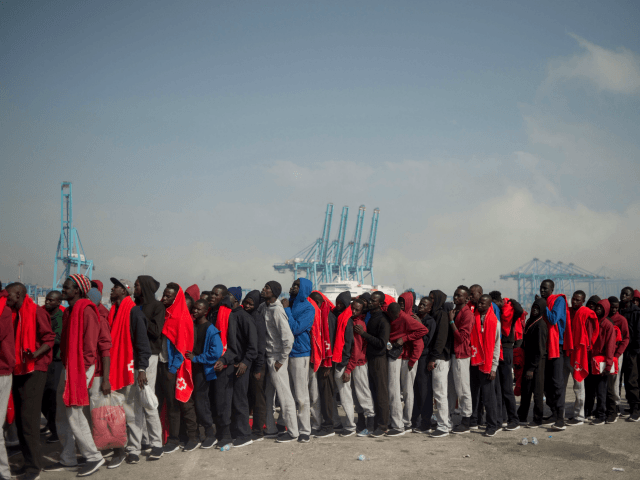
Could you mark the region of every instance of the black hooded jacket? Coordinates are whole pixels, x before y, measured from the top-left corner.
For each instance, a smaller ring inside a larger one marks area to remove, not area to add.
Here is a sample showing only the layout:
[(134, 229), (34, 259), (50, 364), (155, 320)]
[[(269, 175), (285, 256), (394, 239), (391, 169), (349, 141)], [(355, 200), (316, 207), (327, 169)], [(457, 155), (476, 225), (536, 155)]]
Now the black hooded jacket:
[(429, 293), (434, 298), (431, 316), (434, 318), (436, 327), (435, 335), (429, 354), (428, 361), (446, 360), (450, 360), (453, 341), (453, 335), (449, 335), (448, 315), (446, 309), (444, 308), (446, 300), (446, 294), (439, 290), (434, 290)]
[(141, 309), (147, 320), (147, 333), (152, 355), (158, 355), (161, 351), (162, 342), (161, 337), (165, 319), (165, 307), (161, 302), (155, 299), (155, 293), (159, 290), (160, 283), (151, 276), (143, 275), (137, 278), (140, 285), (142, 294), (141, 297), (136, 297), (136, 303)]
[(252, 372), (255, 373), (261, 371), (265, 363), (266, 341), (266, 326), (264, 314), (257, 311), (260, 304), (260, 292), (257, 290), (253, 290), (246, 295), (245, 299), (248, 298), (252, 300), (255, 307), (252, 313), (250, 314), (253, 319), (257, 335), (257, 356), (252, 365)]
[(620, 314), (626, 318), (627, 320), (629, 331), (629, 343), (625, 351), (638, 355), (640, 352), (640, 307), (636, 306), (632, 301), (626, 309), (620, 309)]
[(235, 365), (241, 362), (245, 364), (250, 371), (257, 356), (258, 348), (258, 343), (256, 330), (253, 318), (242, 307), (238, 306), (230, 312), (227, 334), (227, 348), (225, 353), (220, 359), (224, 365)]

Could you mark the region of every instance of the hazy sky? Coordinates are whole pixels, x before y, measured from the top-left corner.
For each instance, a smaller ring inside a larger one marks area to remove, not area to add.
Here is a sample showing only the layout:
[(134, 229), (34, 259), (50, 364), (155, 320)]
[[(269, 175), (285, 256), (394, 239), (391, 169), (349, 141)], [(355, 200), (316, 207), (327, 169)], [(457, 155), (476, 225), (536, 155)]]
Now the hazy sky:
[(272, 264), (289, 258), (321, 235), (326, 202), (352, 207), (347, 237), (352, 238), (358, 205), (366, 204), (365, 237), (374, 207), (381, 209), (374, 267), (376, 283), (451, 291), (460, 283), (478, 283), (512, 293), (516, 285), (497, 278), (536, 257), (574, 263), (594, 272), (604, 265), (627, 276), (639, 277), (640, 193), (640, 6), (637, 1), (345, 2), (151, 1), (15, 1), (0, 3), (0, 193), (0, 280), (17, 279), (17, 260), (25, 261), (24, 280), (51, 285), (60, 221), (60, 182), (73, 181), (74, 218), (87, 254), (96, 264), (95, 278), (123, 277), (133, 279), (142, 272), (142, 253), (148, 253), (147, 271), (162, 282), (197, 283), (205, 290), (218, 283), (256, 287), (275, 277), (287, 288), (292, 278), (273, 272)]

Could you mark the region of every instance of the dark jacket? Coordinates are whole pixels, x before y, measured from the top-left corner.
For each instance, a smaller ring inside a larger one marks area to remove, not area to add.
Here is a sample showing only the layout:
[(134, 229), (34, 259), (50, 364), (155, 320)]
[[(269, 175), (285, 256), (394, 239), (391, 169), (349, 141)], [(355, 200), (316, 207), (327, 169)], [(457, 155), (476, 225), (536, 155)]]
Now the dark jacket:
[[(525, 355), (524, 368), (524, 372), (531, 371), (535, 371), (538, 367), (541, 359), (545, 358), (547, 354), (548, 331), (548, 327), (541, 314), (537, 320), (532, 318), (528, 320), (524, 330), (523, 345)], [(536, 300), (540, 308), (542, 313), (546, 307), (546, 301), (543, 299)]]
[(629, 331), (629, 342), (626, 351), (635, 354), (640, 354), (640, 308), (631, 302), (629, 307), (623, 310), (620, 310), (620, 314), (626, 318)]
[(387, 343), (389, 342), (390, 328), (390, 323), (385, 314), (381, 311), (371, 312), (371, 317), (367, 325), (367, 332), (362, 334), (363, 338), (367, 341), (367, 359), (375, 358), (381, 356), (386, 355), (387, 351)]
[(431, 349), (433, 340), (435, 338), (436, 324), (435, 319), (430, 315), (426, 313), (425, 317), (420, 320), (423, 325), (428, 328), (428, 332), (423, 338), (424, 347), (421, 356), (421, 360), (427, 358)]
[(522, 315), (523, 313), (523, 309), (521, 305), (516, 301), (512, 299), (508, 299), (513, 309), (513, 314), (511, 326), (511, 329), (508, 336), (502, 336), (501, 340), (503, 349), (505, 348), (510, 349), (514, 349), (516, 324)]
[(436, 326), (435, 338), (433, 342), (433, 346), (430, 350), (428, 361), (444, 360), (446, 361), (450, 360), (453, 343), (453, 335), (449, 335), (448, 313), (445, 308), (446, 294), (439, 290), (429, 292), (433, 299), (432, 315), (435, 321)]
[(258, 308), (260, 304), (260, 293), (258, 290), (250, 291), (245, 298), (249, 298), (253, 300), (255, 307), (252, 313), (250, 314), (254, 322), (257, 336), (257, 356), (252, 365), (252, 372), (257, 372), (261, 371), (265, 364), (266, 340), (266, 326), (264, 314), (259, 312)]
[(143, 275), (137, 279), (140, 284), (142, 295), (136, 299), (136, 303), (140, 308), (147, 320), (147, 334), (148, 340), (152, 354), (156, 355), (160, 353), (162, 349), (162, 331), (164, 326), (165, 316), (165, 307), (161, 302), (155, 299), (155, 294), (159, 288), (160, 283), (151, 276)]
[(227, 334), (227, 349), (224, 355), (220, 359), (224, 365), (234, 365), (242, 362), (251, 370), (252, 365), (256, 358), (258, 353), (258, 344), (256, 328), (252, 316), (239, 306), (230, 312)]

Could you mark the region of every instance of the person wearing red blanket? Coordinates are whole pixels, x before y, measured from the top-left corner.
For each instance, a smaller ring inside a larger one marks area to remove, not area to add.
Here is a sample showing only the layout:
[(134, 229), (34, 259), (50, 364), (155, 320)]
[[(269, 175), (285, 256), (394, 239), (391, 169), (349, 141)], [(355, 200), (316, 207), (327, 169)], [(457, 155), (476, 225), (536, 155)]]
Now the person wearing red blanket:
[(484, 436), (493, 437), (501, 427), (501, 420), (497, 416), (497, 409), (494, 383), (499, 362), (500, 346), (500, 323), (497, 318), (492, 307), (492, 298), (484, 293), (479, 299), (474, 310), (474, 323), (471, 338), (471, 372), (470, 377), (473, 409), (471, 423), (477, 425), (478, 409), (481, 395), (486, 412), (487, 427)]
[[(351, 383), (353, 396), (355, 403), (355, 408), (359, 415), (356, 424), (357, 435), (361, 437), (367, 436), (374, 431), (374, 424), (375, 414), (372, 397), (370, 389), (366, 356), (366, 352), (367, 342), (359, 335), (354, 335), (353, 344), (350, 357), (343, 377)], [(359, 326), (366, 331), (366, 325), (364, 321), (365, 316), (363, 312), (365, 301), (357, 297), (351, 304), (352, 314), (352, 320), (354, 327)]]
[(160, 385), (160, 393), (159, 400), (161, 408), (162, 400), (166, 402), (169, 421), (169, 436), (163, 452), (167, 454), (178, 451), (181, 417), (184, 421), (189, 439), (183, 450), (187, 452), (192, 451), (200, 445), (194, 402), (192, 395), (193, 387), (191, 361), (185, 358), (186, 352), (193, 350), (194, 336), (194, 325), (187, 307), (183, 291), (178, 284), (172, 282), (167, 284), (161, 300), (165, 306), (166, 314), (163, 330), (163, 335), (166, 342), (168, 359), (167, 363), (159, 362), (158, 373), (158, 378)]
[[(607, 378), (614, 372), (614, 355), (616, 344), (616, 333), (615, 328), (608, 318), (610, 310), (609, 301), (605, 299), (597, 303), (595, 310), (599, 324), (599, 332), (589, 356), (590, 360), (590, 374), (585, 380), (586, 397), (585, 402), (585, 416), (593, 414), (594, 418), (590, 425), (601, 425), (605, 423), (606, 417)], [(597, 407), (593, 409), (597, 397)]]
[(621, 339), (616, 345), (616, 349), (614, 355), (618, 360), (618, 374), (610, 376), (609, 380), (607, 398), (607, 418), (610, 419), (613, 414), (624, 414), (623, 410), (620, 406), (621, 401), (620, 390), (621, 368), (623, 364), (624, 353), (629, 343), (629, 332), (628, 323), (625, 317), (619, 314), (619, 309), (620, 305), (617, 297), (612, 296), (608, 298), (610, 305), (610, 320), (614, 325), (620, 331)]
[(310, 362), (310, 393), (312, 428), (315, 427), (314, 436), (319, 439), (336, 435), (333, 424), (334, 394), (336, 390), (332, 357), (333, 355), (334, 333), (337, 320), (331, 309), (336, 307), (320, 292), (312, 291), (308, 298), (311, 303), (316, 306), (316, 315), (312, 332), (312, 354)]
[(46, 310), (36, 305), (27, 294), (26, 287), (21, 283), (13, 283), (6, 287), (7, 295), (6, 304), (12, 311), (14, 334), (16, 364), (13, 372), (14, 376), (12, 390), (17, 430), (24, 461), (21, 471), (27, 474), (22, 478), (33, 479), (37, 477), (42, 469), (42, 461), (40, 449), (40, 427), (41, 403), (49, 365), (52, 361), (52, 350), (56, 335), (52, 332), (50, 317)]
[[(351, 300), (351, 295), (348, 290), (339, 294), (336, 300), (336, 305), (332, 312), (337, 320), (335, 327), (331, 330), (334, 332), (333, 353), (332, 359), (334, 370), (334, 378), (336, 387), (336, 391), (340, 398), (341, 403), (345, 412), (345, 422), (339, 434), (343, 437), (353, 436), (356, 432), (356, 426), (354, 420), (354, 412), (353, 397), (350, 383), (345, 375), (346, 368), (350, 357), (353, 343), (353, 330), (352, 311), (350, 306)], [(334, 428), (341, 424), (340, 416), (338, 412), (337, 401), (333, 403), (333, 418)]]
[(112, 305), (108, 320), (112, 342), (109, 378), (111, 388), (125, 397), (124, 407), (127, 425), (127, 438), (126, 455), (124, 448), (114, 449), (114, 453), (107, 466), (110, 470), (119, 467), (126, 458), (127, 463), (134, 464), (138, 463), (140, 459), (142, 434), (142, 429), (145, 419), (140, 396), (141, 391), (147, 383), (146, 372), (151, 354), (151, 350), (147, 334), (147, 325), (146, 318), (141, 309), (137, 308), (132, 298), (133, 290), (133, 283), (124, 279), (112, 278), (110, 279), (113, 284), (110, 297)]
[(567, 425), (572, 426), (582, 425), (585, 420), (584, 412), (585, 392), (584, 380), (588, 376), (589, 368), (588, 352), (592, 349), (594, 339), (594, 330), (597, 336), (598, 322), (595, 312), (583, 305), (586, 299), (585, 291), (579, 290), (573, 293), (571, 301), (570, 316), (570, 326), (572, 330), (573, 344), (573, 350), (565, 350), (564, 363), (564, 387), (566, 391), (569, 376), (573, 376), (573, 388), (575, 400), (572, 410), (572, 417), (567, 421)]
[(460, 286), (455, 291), (453, 297), (455, 309), (448, 312), (448, 316), (450, 332), (453, 338), (453, 353), (450, 360), (448, 383), (449, 411), (453, 412), (457, 397), (462, 414), (462, 422), (451, 430), (453, 434), (462, 434), (470, 432), (470, 419), (472, 411), (470, 384), (470, 357), (471, 353), (470, 340), (474, 319), (472, 311), (469, 305), (469, 291), (465, 286)]
[[(8, 295), (5, 289), (0, 292), (0, 425), (4, 425), (11, 391), (12, 381), (12, 376), (15, 365), (15, 346), (13, 328), (12, 312), (10, 307), (6, 305)], [(5, 438), (3, 432), (0, 435), (0, 477), (7, 480), (11, 478), (7, 452), (5, 446)]]
[(552, 413), (550, 417), (543, 421), (543, 425), (559, 431), (567, 429), (564, 422), (564, 358), (563, 350), (572, 350), (571, 333), (571, 328), (567, 328), (567, 323), (570, 318), (566, 298), (563, 294), (557, 295), (553, 294), (555, 286), (553, 280), (547, 279), (540, 284), (540, 297), (547, 301), (547, 307), (543, 313), (544, 319), (547, 323), (548, 329), (548, 350), (545, 368), (545, 389), (546, 401)]
[(69, 306), (64, 312), (60, 348), (61, 357), (64, 369), (61, 375), (57, 396), (56, 428), (63, 448), (58, 462), (46, 467), (44, 471), (57, 471), (73, 469), (77, 467), (76, 444), (86, 463), (79, 469), (78, 476), (88, 476), (98, 470), (106, 461), (96, 448), (88, 421), (83, 412), (83, 407), (89, 405), (89, 385), (94, 375), (96, 359), (98, 354), (99, 318), (97, 307), (85, 297), (90, 289), (90, 281), (85, 275), (73, 274), (63, 283), (62, 296)]
[[(410, 430), (413, 407), (413, 387), (417, 370), (415, 366), (421, 355), (424, 347), (423, 336), (427, 334), (428, 330), (420, 321), (415, 319), (412, 315), (413, 298), (410, 292), (402, 294), (405, 307), (405, 312), (398, 303), (391, 303), (386, 310), (390, 320), (390, 332), (389, 341), (393, 347), (388, 354), (388, 382), (389, 388), (390, 422), (391, 429), (385, 434), (388, 436), (395, 436), (402, 435)], [(401, 402), (401, 395), (404, 395), (404, 409)], [(398, 352), (397, 357), (392, 352)]]
[(637, 289), (635, 289), (633, 293), (633, 304), (640, 308), (640, 291)]

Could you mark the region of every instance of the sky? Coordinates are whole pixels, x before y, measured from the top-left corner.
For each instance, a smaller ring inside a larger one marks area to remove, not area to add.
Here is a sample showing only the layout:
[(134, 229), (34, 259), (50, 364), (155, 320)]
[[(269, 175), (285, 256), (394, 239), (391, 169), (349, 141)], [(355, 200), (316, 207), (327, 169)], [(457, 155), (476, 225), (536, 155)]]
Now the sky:
[[(347, 238), (352, 238), (358, 205), (366, 205), (365, 238), (374, 208), (381, 209), (373, 266), (376, 283), (425, 291), (438, 288), (451, 295), (458, 284), (478, 284), (513, 295), (516, 283), (498, 278), (535, 258), (574, 263), (593, 272), (604, 266), (625, 278), (639, 278), (640, 193), (640, 5), (633, 1), (448, 2), (394, 1), (253, 2), (249, 1), (19, 1), (0, 2), (0, 193), (0, 281), (17, 280), (18, 261), (24, 261), (23, 282), (51, 285), (60, 227), (60, 183), (73, 182), (74, 220), (87, 256), (95, 262), (94, 279), (134, 278), (146, 271), (163, 283), (198, 284), (203, 291), (218, 283), (254, 288), (274, 278), (287, 288), (293, 276), (276, 273), (272, 265), (290, 258), (321, 236), (327, 202), (351, 207)], [(338, 234), (336, 214), (331, 236)]]

